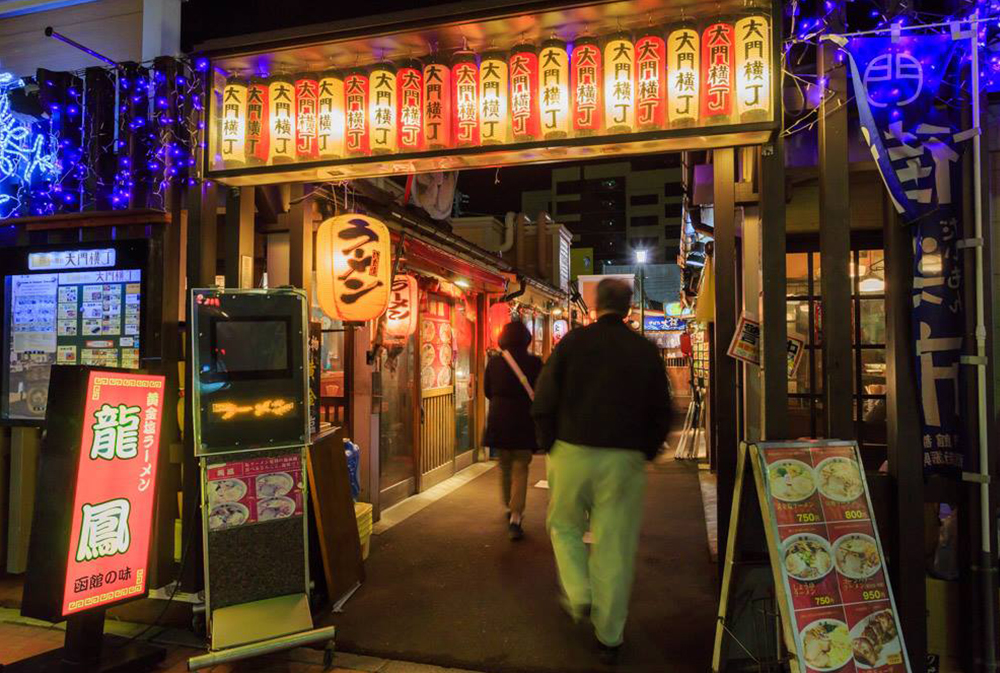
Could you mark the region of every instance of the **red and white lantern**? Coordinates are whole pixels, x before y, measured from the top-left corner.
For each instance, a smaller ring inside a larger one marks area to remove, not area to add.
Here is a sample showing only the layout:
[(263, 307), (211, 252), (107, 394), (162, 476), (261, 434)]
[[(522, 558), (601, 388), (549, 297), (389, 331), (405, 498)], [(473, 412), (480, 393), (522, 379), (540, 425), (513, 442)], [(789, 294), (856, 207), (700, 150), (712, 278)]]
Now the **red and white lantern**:
[(418, 322), (419, 308), (419, 290), (416, 278), (410, 275), (398, 275), (392, 281), (388, 305), (386, 312), (385, 341), (389, 343), (398, 344), (404, 343), (416, 330)]
[(479, 131), (478, 70), (474, 53), (467, 51), (461, 51), (455, 54), (451, 70), (452, 75), (453, 127), (455, 146), (460, 147), (479, 146)]
[(401, 152), (412, 152), (421, 150), (423, 146), (423, 110), (424, 106), (423, 73), (419, 61), (412, 60), (406, 62), (401, 65), (396, 75), (398, 116), (397, 124), (398, 132), (398, 147)]
[(513, 49), (508, 59), (510, 83), (510, 97), (512, 136), (515, 142), (533, 141), (540, 139), (540, 111), (538, 98), (539, 66), (538, 56), (533, 46), (522, 44)]
[(701, 117), (705, 124), (723, 124), (729, 122), (733, 107), (733, 102), (734, 32), (732, 24), (719, 22), (709, 26), (703, 31), (702, 44), (702, 82)]
[(270, 127), (268, 119), (269, 106), (268, 102), (269, 90), (267, 83), (259, 78), (252, 78), (249, 83), (247, 97), (246, 134), (246, 150), (247, 164), (253, 166), (266, 164), (269, 157)]
[(577, 40), (572, 53), (571, 74), (572, 116), (572, 125), (575, 136), (588, 136), (598, 134), (601, 130), (603, 113), (602, 96), (603, 83), (602, 74), (602, 63), (603, 55), (595, 37), (584, 37)]
[(539, 100), (543, 139), (559, 139), (568, 137), (570, 111), (569, 100), (569, 55), (566, 42), (554, 38), (544, 42), (539, 57)]
[(666, 72), (666, 44), (659, 32), (649, 30), (636, 43), (636, 72), (637, 80), (636, 103), (636, 125), (641, 130), (663, 129), (666, 119), (666, 98), (665, 94)]
[(318, 156), (318, 80), (310, 74), (304, 73), (297, 76), (295, 80), (296, 100), (296, 158), (301, 161), (317, 160)]

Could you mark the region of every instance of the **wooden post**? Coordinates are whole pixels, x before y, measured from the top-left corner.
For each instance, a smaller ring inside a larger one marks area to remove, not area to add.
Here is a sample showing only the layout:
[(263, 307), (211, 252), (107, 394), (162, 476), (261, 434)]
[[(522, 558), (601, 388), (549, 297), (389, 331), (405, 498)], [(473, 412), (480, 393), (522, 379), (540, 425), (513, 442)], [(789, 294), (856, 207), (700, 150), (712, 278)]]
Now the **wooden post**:
[[(737, 305), (736, 286), (735, 187), (735, 170), (734, 149), (729, 148), (713, 150), (714, 192), (714, 269), (715, 277), (714, 368), (712, 395), (714, 399), (712, 425), (716, 459), (718, 499), (718, 540), (727, 540), (733, 489), (735, 484), (738, 447), (737, 424), (737, 361), (726, 354), (735, 329)], [(720, 567), (724, 560), (720, 554)]]
[[(229, 189), (226, 199), (226, 218), (224, 238), (224, 263), (226, 287), (233, 288), (253, 288), (254, 224), (255, 207), (254, 196), (254, 186)], [(249, 257), (249, 264), (245, 261)], [(244, 270), (244, 266), (250, 267)]]
[(313, 203), (311, 199), (303, 201), (304, 187), (300, 182), (291, 185), (290, 193), (293, 204), (286, 215), (279, 215), (279, 222), (283, 217), (289, 226), (290, 255), (289, 280), (291, 285), (305, 290), (307, 297), (307, 305), (311, 306), (311, 300), (313, 269)]
[(765, 440), (787, 439), (788, 390), (786, 360), (787, 321), (786, 316), (786, 231), (785, 161), (784, 141), (779, 135), (772, 144), (763, 146), (761, 150), (761, 271), (763, 278), (760, 306), (762, 330), (761, 358), (763, 370), (763, 389), (762, 430)]
[[(825, 435), (830, 438), (851, 439), (855, 437), (853, 380), (851, 286), (849, 282), (850, 232), (848, 145), (848, 112), (850, 101), (847, 89), (846, 66), (836, 61), (837, 46), (824, 42), (818, 49), (818, 75), (827, 80), (826, 93), (819, 111), (820, 256), (821, 260), (822, 338), (823, 356)], [(842, 27), (843, 18), (837, 9), (831, 16), (830, 30), (835, 32)]]
[(201, 288), (213, 286), (217, 272), (217, 214), (218, 192), (216, 184), (204, 182), (188, 190), (188, 222), (187, 275), (189, 288)]
[(926, 648), (926, 599), (924, 558), (917, 551), (923, 549), (924, 488), (922, 447), (914, 365), (911, 322), (912, 316), (913, 239), (911, 230), (902, 224), (888, 198), (884, 196), (885, 294), (888, 469), (894, 483), (895, 525), (891, 527), (893, 538), (890, 548), (894, 553), (890, 566), (896, 601), (913, 672), (924, 671)]
[[(759, 305), (762, 286), (760, 265), (762, 238), (760, 209), (756, 207), (747, 207), (744, 211), (742, 226), (742, 245), (740, 250), (742, 258), (742, 309), (760, 319)], [(742, 398), (744, 422), (742, 428), (741, 438), (747, 441), (760, 441), (762, 437), (762, 414), (763, 404), (762, 395), (761, 366), (752, 364), (742, 363), (743, 381)]]

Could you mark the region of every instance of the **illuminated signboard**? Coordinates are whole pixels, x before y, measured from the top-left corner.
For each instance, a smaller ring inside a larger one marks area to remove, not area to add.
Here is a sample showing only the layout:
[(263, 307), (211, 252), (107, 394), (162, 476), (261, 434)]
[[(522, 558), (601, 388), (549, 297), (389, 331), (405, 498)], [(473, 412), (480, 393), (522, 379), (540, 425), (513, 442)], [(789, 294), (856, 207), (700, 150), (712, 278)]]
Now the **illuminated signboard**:
[[(280, 73), (269, 78), (270, 165), (293, 162), (316, 170), (315, 177), (381, 174), (516, 162), (538, 157), (539, 141), (555, 149), (597, 146), (635, 143), (644, 152), (658, 149), (643, 143), (691, 137), (690, 129), (724, 126), (730, 135), (767, 130), (746, 126), (774, 123), (770, 18), (760, 12), (747, 12), (731, 22), (713, 17), (634, 30), (622, 29), (609, 35), (553, 35), (534, 44), (516, 36), (506, 46), (493, 43), (479, 56), (468, 47), (455, 52), (447, 65), (432, 54), (421, 61), (378, 62), (368, 67), (355, 66), (346, 77), (344, 99), (328, 97), (329, 123), (343, 119), (343, 126), (329, 132), (346, 134), (347, 155), (336, 161), (337, 171), (324, 171), (321, 162), (334, 157), (280, 151), (296, 132), (296, 119), (285, 120), (274, 97), (282, 91), (301, 96)], [(208, 170), (243, 177), (233, 163), (232, 148), (243, 147), (249, 167), (250, 143), (220, 133), (242, 129), (241, 124), (223, 124), (221, 119), (250, 119), (250, 112), (213, 104)], [(464, 152), (450, 155), (448, 166), (433, 164), (443, 150), (486, 148), (505, 155), (491, 162), (483, 152)], [(382, 168), (362, 168), (381, 157)], [(223, 77), (215, 85), (219, 92), (227, 87)], [(231, 184), (257, 184), (263, 182), (233, 180)], [(315, 106), (310, 90), (306, 107)], [(289, 109), (299, 109), (293, 100)]]
[(153, 517), (156, 472), (164, 395), (165, 377), (121, 372), (90, 371), (88, 380), (65, 580), (62, 614), (67, 615), (89, 608), (105, 606), (145, 594), (148, 580), (148, 559)]
[(39, 487), (36, 499), (22, 611), (26, 616), (55, 621), (90, 610), (101, 609), (144, 596), (149, 589), (149, 556), (154, 516), (161, 429), (167, 402), (165, 376), (76, 366), (53, 367), (52, 384), (60, 393), (50, 398), (46, 433), (39, 460)]
[(69, 250), (28, 253), (28, 270), (54, 270), (88, 268), (111, 267), (116, 264), (116, 250), (112, 248), (105, 249)]

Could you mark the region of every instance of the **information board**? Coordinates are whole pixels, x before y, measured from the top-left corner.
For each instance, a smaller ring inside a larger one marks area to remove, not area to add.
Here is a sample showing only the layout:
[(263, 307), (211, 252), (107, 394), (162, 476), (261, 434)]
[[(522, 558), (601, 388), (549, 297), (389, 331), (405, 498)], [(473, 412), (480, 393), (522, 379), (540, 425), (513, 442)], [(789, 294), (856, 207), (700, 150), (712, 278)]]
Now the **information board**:
[(302, 515), (303, 511), (303, 490), (301, 461), (297, 455), (280, 455), (216, 464), (207, 469), (208, 527), (210, 531), (220, 530)]
[[(55, 364), (96, 366), (135, 369), (139, 367), (142, 326), (143, 287), (142, 254), (117, 254), (116, 248), (8, 252), (4, 257), (4, 314), (3, 333), (7, 356), (3, 364), (3, 396), (0, 402), (0, 419), (40, 421), (44, 418), (51, 366)], [(130, 268), (103, 268), (117, 261)], [(133, 243), (124, 247), (138, 247)]]
[[(748, 485), (747, 467), (753, 473), (786, 643), (800, 673), (903, 673), (910, 670), (864, 474), (857, 446), (854, 442), (816, 441), (761, 443), (742, 448), (739, 492)], [(744, 501), (743, 508), (738, 501), (734, 507), (720, 615), (724, 621), (728, 615), (728, 597), (740, 594), (731, 568), (739, 559), (737, 527), (748, 525), (743, 519), (754, 515)], [(716, 645), (716, 670), (723, 670), (719, 665), (721, 626)]]

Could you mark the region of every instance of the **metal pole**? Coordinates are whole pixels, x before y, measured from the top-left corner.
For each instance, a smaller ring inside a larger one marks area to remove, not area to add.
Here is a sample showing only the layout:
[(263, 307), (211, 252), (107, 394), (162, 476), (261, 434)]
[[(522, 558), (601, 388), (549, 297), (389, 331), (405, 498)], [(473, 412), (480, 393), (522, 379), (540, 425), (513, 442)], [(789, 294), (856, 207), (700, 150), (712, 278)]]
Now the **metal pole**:
[(645, 306), (644, 283), (644, 264), (640, 264), (639, 293), (640, 291), (640, 330), (642, 335), (645, 336), (645, 323), (644, 319), (645, 315)]
[(79, 43), (74, 40), (59, 33), (50, 26), (45, 28), (44, 32), (47, 37), (52, 37), (84, 52), (99, 60), (100, 60), (113, 67), (118, 68), (119, 64), (115, 61)]

